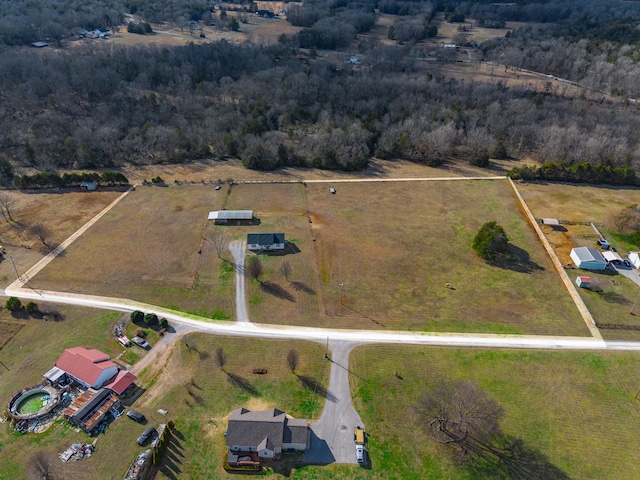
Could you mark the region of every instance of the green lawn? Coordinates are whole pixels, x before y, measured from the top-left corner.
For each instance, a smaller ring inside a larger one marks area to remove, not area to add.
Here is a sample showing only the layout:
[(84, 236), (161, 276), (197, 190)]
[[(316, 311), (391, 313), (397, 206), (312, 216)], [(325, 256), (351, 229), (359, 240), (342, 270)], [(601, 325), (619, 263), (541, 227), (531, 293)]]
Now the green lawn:
[[(243, 338), (229, 338), (195, 334), (184, 338), (174, 352), (168, 365), (155, 381), (153, 389), (140, 402), (139, 408), (152, 419), (159, 417), (155, 412), (159, 407), (168, 409), (180, 433), (179, 443), (183, 454), (179, 463), (174, 461), (163, 467), (167, 479), (171, 474), (184, 479), (207, 478), (236, 478), (226, 474), (222, 468), (225, 450), (224, 433), (228, 416), (232, 410), (241, 406), (255, 410), (277, 407), (297, 418), (319, 418), (324, 404), (324, 399), (303, 386), (302, 381), (287, 368), (286, 357), (290, 349), (296, 349), (300, 355), (300, 362), (296, 371), (298, 375), (315, 379), (323, 386), (328, 386), (329, 363), (324, 360), (324, 346), (317, 344), (294, 341), (280, 341)], [(216, 362), (216, 350), (221, 347), (228, 358), (223, 372)], [(268, 374), (260, 375), (251, 373), (254, 368), (266, 368)], [(198, 350), (189, 349), (187, 343)]]
[(640, 370), (636, 352), (573, 352), (424, 348), (420, 347), (374, 346), (357, 348), (352, 355), (352, 370), (366, 380), (352, 376), (352, 390), (355, 404), (370, 435), (369, 451), (373, 462), (373, 478), (431, 479), (458, 478), (491, 478), (489, 471), (477, 472), (461, 467), (451, 460), (448, 449), (430, 440), (421, 427), (421, 420), (413, 410), (421, 391), (428, 388), (438, 377), (474, 381), (505, 408), (502, 426), (505, 433), (521, 439), (527, 447), (543, 455), (548, 463), (560, 469), (573, 479), (618, 478), (635, 478), (639, 476), (637, 446), (640, 436), (636, 423), (640, 409), (640, 401), (633, 399), (639, 384)]
[[(178, 344), (160, 375), (150, 378), (145, 377), (136, 382), (147, 391), (133, 406), (146, 415), (152, 426), (173, 418), (182, 437), (178, 440), (183, 449), (180, 461), (163, 467), (172, 471), (179, 478), (217, 478), (226, 475), (221, 467), (224, 451), (224, 434), (227, 417), (233, 409), (242, 406), (254, 409), (277, 407), (298, 418), (316, 418), (320, 416), (325, 400), (309, 389), (287, 368), (286, 357), (290, 349), (296, 349), (301, 356), (296, 374), (315, 379), (323, 386), (328, 386), (329, 363), (324, 360), (324, 345), (301, 342), (227, 338), (204, 335), (190, 335)], [(62, 464), (56, 456), (72, 443), (93, 441), (83, 432), (75, 432), (62, 418), (43, 434), (18, 434), (5, 423), (0, 425), (0, 480), (11, 480), (27, 477), (30, 459), (38, 452), (43, 452), (61, 477), (97, 480), (122, 478), (131, 461), (141, 449), (134, 441), (144, 428), (123, 416), (112, 423), (104, 434), (98, 436), (96, 453), (89, 460)], [(0, 360), (6, 368), (0, 369), (0, 399), (6, 402), (21, 388), (39, 382), (65, 348), (79, 345), (99, 349), (114, 357), (123, 350), (110, 333), (112, 326), (122, 314), (69, 307), (64, 307), (65, 321), (58, 322), (30, 320), (0, 351)], [(222, 346), (228, 357), (224, 372), (215, 364), (215, 350)], [(252, 374), (253, 368), (267, 368), (267, 375)], [(170, 415), (166, 418), (157, 413), (158, 408), (169, 409)], [(198, 349), (198, 353), (186, 347), (185, 342)], [(152, 341), (158, 334), (150, 333)]]

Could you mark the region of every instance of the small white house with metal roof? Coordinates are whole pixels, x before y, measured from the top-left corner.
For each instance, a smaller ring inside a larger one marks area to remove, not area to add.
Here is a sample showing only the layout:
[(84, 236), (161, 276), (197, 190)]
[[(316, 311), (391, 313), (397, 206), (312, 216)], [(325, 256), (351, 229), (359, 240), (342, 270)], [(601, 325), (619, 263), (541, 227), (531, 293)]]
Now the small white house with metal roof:
[(607, 266), (607, 262), (601, 253), (596, 249), (588, 247), (578, 247), (571, 250), (570, 257), (578, 268), (589, 270), (604, 270)]

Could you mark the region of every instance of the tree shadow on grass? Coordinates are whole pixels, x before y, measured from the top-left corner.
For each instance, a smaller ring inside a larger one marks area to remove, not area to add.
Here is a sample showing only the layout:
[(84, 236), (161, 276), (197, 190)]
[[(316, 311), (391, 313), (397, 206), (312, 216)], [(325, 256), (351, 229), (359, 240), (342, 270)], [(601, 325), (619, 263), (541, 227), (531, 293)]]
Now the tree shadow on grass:
[(604, 291), (600, 293), (600, 296), (605, 302), (613, 304), (623, 305), (627, 304), (627, 305), (631, 303), (627, 298), (620, 294), (616, 292), (612, 291)]
[(530, 258), (529, 254), (526, 250), (509, 243), (507, 252), (498, 256), (494, 260), (488, 261), (489, 264), (496, 267), (507, 270), (511, 270), (516, 272), (530, 274), (536, 271), (541, 271), (545, 268), (539, 265)]
[(312, 377), (301, 375), (296, 375), (298, 379), (302, 384), (305, 389), (311, 390), (315, 393), (334, 403), (338, 400), (336, 396), (323, 386), (320, 384), (319, 380)]
[(312, 295), (316, 295), (316, 291), (304, 283), (304, 282), (293, 281), (289, 283), (295, 290), (303, 292)]
[(496, 441), (496, 446), (500, 454), (497, 460), (492, 460), (476, 464), (477, 471), (486, 477), (536, 480), (568, 480), (570, 477), (558, 467), (551, 463), (545, 454), (526, 445), (521, 439), (508, 436), (501, 436)]
[(296, 301), (292, 294), (279, 285), (271, 282), (266, 281), (260, 283), (260, 287), (264, 292), (274, 296), (274, 297), (286, 300), (292, 302)]
[(245, 378), (240, 376), (229, 372), (225, 372), (228, 377), (228, 381), (233, 385), (241, 389), (254, 396), (260, 396), (259, 391)]
[(183, 462), (184, 456), (182, 452), (184, 449), (180, 441), (185, 437), (177, 430), (173, 430), (166, 444), (166, 451), (158, 469), (168, 478), (172, 480), (177, 480), (182, 471), (181, 466)]

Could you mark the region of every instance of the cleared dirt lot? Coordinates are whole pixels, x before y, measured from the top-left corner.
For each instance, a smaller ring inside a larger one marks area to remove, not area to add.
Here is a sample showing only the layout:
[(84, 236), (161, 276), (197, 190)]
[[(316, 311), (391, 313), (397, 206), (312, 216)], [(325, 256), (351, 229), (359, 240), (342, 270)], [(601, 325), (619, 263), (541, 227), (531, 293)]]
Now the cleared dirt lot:
[[(521, 215), (507, 181), (447, 181), (443, 182), (336, 184), (338, 194), (330, 195), (327, 184), (236, 185), (215, 191), (211, 185), (172, 185), (168, 187), (140, 187), (32, 281), (34, 287), (132, 298), (216, 318), (228, 318), (233, 312), (232, 272), (225, 270), (210, 244), (202, 240), (210, 228), (205, 221), (208, 210), (252, 208), (262, 224), (250, 227), (230, 227), (226, 232), (230, 238), (245, 238), (248, 232), (284, 232), (297, 251), (285, 256), (263, 256), (265, 273), (260, 280), (271, 283), (272, 289), (251, 281), (247, 292), (252, 320), (261, 322), (358, 328), (395, 328), (417, 330), (553, 334), (579, 335), (587, 331), (533, 232)], [(506, 263), (491, 266), (478, 258), (468, 246), (482, 222), (496, 220), (504, 226), (513, 244), (513, 257)], [(288, 282), (278, 270), (285, 259), (291, 263), (292, 273)], [(340, 304), (341, 284), (344, 303)]]

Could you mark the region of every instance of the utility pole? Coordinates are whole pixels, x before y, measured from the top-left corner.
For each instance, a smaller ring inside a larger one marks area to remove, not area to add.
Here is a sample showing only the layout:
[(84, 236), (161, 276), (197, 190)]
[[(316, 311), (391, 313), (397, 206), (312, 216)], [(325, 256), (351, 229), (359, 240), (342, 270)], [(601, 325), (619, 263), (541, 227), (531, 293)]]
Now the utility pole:
[(342, 280), (338, 285), (340, 289), (340, 305), (343, 305), (344, 303), (343, 295), (344, 287), (344, 283)]

